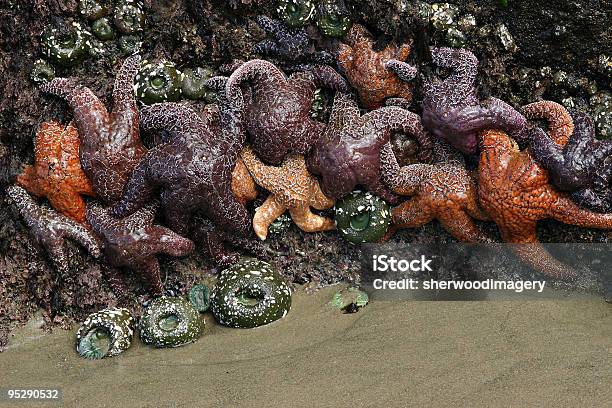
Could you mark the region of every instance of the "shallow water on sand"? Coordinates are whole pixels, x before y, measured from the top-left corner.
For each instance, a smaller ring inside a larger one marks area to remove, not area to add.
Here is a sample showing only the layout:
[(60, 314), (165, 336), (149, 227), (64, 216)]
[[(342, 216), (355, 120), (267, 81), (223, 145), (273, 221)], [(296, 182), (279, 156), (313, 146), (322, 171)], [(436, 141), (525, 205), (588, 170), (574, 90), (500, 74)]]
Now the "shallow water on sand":
[[(198, 342), (178, 349), (155, 349), (144, 346), (136, 338), (132, 347), (120, 356), (99, 361), (84, 361), (74, 351), (74, 331), (58, 331), (46, 336), (31, 327), (20, 330), (0, 357), (0, 387), (61, 387), (64, 406), (109, 407), (223, 407), (246, 406), (286, 407), (351, 406), (360, 407), (451, 406), (603, 406), (612, 399), (612, 306), (596, 298), (574, 300), (461, 302), (374, 301), (355, 314), (342, 314), (327, 304), (336, 288), (327, 288), (314, 294), (296, 293), (290, 314), (282, 320), (262, 328), (245, 330), (225, 328), (215, 324), (211, 315), (206, 315), (207, 331)], [(53, 406), (26, 402), (14, 406)]]

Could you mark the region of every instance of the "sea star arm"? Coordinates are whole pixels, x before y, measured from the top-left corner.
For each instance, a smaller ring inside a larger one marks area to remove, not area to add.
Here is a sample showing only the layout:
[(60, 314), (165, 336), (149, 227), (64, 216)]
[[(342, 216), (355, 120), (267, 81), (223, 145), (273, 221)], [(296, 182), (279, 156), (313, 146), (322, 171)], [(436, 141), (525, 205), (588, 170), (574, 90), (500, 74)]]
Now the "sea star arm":
[(313, 190), (312, 197), (310, 201), (311, 206), (318, 210), (325, 210), (330, 208), (334, 206), (335, 202), (336, 201), (326, 196), (323, 192), (318, 181), (313, 181)]
[(194, 111), (183, 105), (176, 103), (158, 103), (146, 107), (141, 110), (140, 117), (141, 121), (140, 126), (144, 132), (165, 130), (171, 133), (175, 133), (190, 132), (199, 134), (204, 137), (210, 133), (205, 126), (204, 121)]
[(576, 275), (576, 271), (569, 266), (561, 262), (555, 258), (543, 247), (541, 243), (529, 241), (527, 242), (516, 242), (521, 240), (515, 240), (511, 246), (513, 251), (522, 261), (531, 266), (534, 270), (539, 271), (549, 276), (560, 279), (572, 277)]
[(158, 261), (154, 255), (150, 257), (145, 259), (132, 265), (131, 264), (132, 269), (138, 270), (144, 277), (149, 286), (149, 290), (151, 294), (155, 296), (159, 296), (163, 295), (164, 291), (164, 287), (161, 279), (160, 266)]
[(296, 207), (288, 209), (292, 219), (301, 230), (305, 232), (319, 232), (333, 230), (336, 228), (335, 223), (332, 219), (317, 215), (311, 212), (308, 204), (304, 203)]
[(109, 115), (107, 109), (97, 97), (89, 88), (79, 85), (75, 78), (56, 78), (40, 87), (42, 91), (65, 99), (74, 113), (74, 119), (81, 136), (81, 142), (85, 145), (89, 140), (96, 141), (103, 139), (100, 134), (102, 129), (108, 129), (109, 123)]
[(217, 99), (219, 108), (220, 126), (222, 134), (222, 138), (215, 138), (215, 142), (219, 143), (222, 140), (225, 144), (225, 151), (230, 160), (235, 160), (239, 154), (246, 140), (246, 134), (243, 125), (243, 119), (242, 117), (244, 105), (242, 97), (232, 103), (231, 104), (226, 94), (226, 86), (229, 78), (224, 76), (215, 76), (205, 82), (206, 86), (212, 90), (217, 92)]
[(563, 149), (540, 128), (534, 128), (529, 131), (529, 135), (531, 151), (535, 159), (544, 167), (553, 172), (560, 172), (564, 167), (566, 162)]
[(391, 210), (392, 220), (396, 230), (400, 228), (417, 228), (427, 224), (434, 219), (434, 215), (428, 203), (418, 196), (407, 200)]
[(239, 201), (244, 205), (248, 202), (254, 200), (257, 196), (257, 192), (256, 185), (247, 168), (241, 158), (239, 158), (232, 172), (232, 180), (231, 185), (233, 193)]
[(437, 218), (445, 229), (456, 239), (461, 242), (474, 243), (492, 243), (494, 241), (480, 230), (476, 225), (472, 218), (465, 212), (459, 209), (453, 210), (449, 209), (437, 212)]
[(251, 60), (239, 66), (231, 75), (226, 85), (226, 95), (231, 104), (239, 104), (243, 102), (243, 95), (241, 90), (241, 86), (246, 83), (252, 86), (255, 90), (278, 84), (284, 83), (286, 80), (284, 73), (270, 62), (262, 60)]
[(253, 228), (256, 234), (261, 240), (265, 240), (267, 237), (269, 226), (273, 222), (285, 212), (288, 209), (275, 199), (274, 195), (270, 195), (256, 211), (253, 220)]
[(415, 79), (418, 73), (417, 67), (411, 65), (405, 62), (395, 59), (391, 59), (385, 63), (385, 68), (391, 70), (397, 75), (399, 79), (405, 82), (409, 82)]
[(59, 229), (62, 233), (62, 236), (66, 236), (79, 243), (83, 245), (88, 251), (91, 255), (97, 258), (101, 255), (100, 244), (98, 239), (87, 229), (80, 224), (76, 223), (72, 224), (73, 223), (68, 224), (67, 223), (60, 225)]
[(268, 35), (272, 36), (278, 40), (278, 39), (289, 35), (288, 31), (284, 25), (279, 21), (268, 17), (263, 15), (258, 15), (255, 19), (257, 23)]
[(327, 65), (314, 65), (309, 71), (311, 75), (315, 86), (321, 88), (327, 88), (335, 91), (344, 92), (349, 92), (349, 86), (346, 80), (333, 68)]
[(39, 206), (28, 194), (22, 187), (12, 186), (5, 189), (10, 201), (17, 209), (30, 229), (36, 241), (40, 244), (51, 254), (53, 262), (60, 272), (68, 272), (68, 266), (67, 259), (63, 246), (65, 237), (71, 238), (85, 246), (94, 257), (100, 256), (100, 249), (97, 241), (91, 232), (75, 221), (61, 215), (50, 209)]
[(409, 111), (393, 106), (386, 106), (370, 112), (363, 116), (363, 122), (365, 127), (372, 128), (375, 132), (375, 137), (379, 143), (386, 143), (389, 139), (392, 132), (402, 132), (416, 139), (422, 149), (431, 149), (432, 144), (431, 137), (423, 127), (419, 116)]
[(150, 241), (151, 243), (151, 249), (153, 253), (160, 253), (175, 257), (180, 257), (185, 256), (194, 251), (194, 243), (189, 239), (185, 238), (171, 230), (167, 228), (159, 226), (153, 226), (148, 228), (148, 232), (151, 237)]
[(252, 48), (252, 52), (264, 56), (273, 56), (281, 54), (283, 50), (279, 47), (275, 40), (267, 39), (258, 43)]
[(141, 58), (139, 55), (134, 55), (127, 58), (122, 65), (115, 79), (113, 94), (113, 109), (110, 115), (113, 126), (114, 136), (127, 138), (134, 133), (138, 134), (138, 112), (134, 95), (134, 78), (139, 71)]
[(527, 123), (525, 117), (508, 104), (496, 98), (491, 98), (478, 105), (472, 105), (457, 111), (453, 120), (459, 132), (466, 134), (491, 128), (500, 129), (511, 135), (518, 143), (522, 144), (527, 142), (525, 131)]
[(580, 207), (570, 199), (565, 196), (559, 196), (557, 200), (549, 210), (549, 216), (554, 219), (565, 223), (586, 228), (612, 229), (612, 213), (606, 214), (602, 214), (593, 212)]
[(387, 143), (382, 147), (380, 160), (381, 164), (381, 171), (382, 179), (388, 187), (397, 194), (408, 195), (414, 195), (418, 190), (423, 180), (427, 175), (430, 165), (416, 164), (404, 167), (400, 167), (389, 143)]
[(548, 134), (553, 141), (560, 146), (565, 146), (574, 131), (574, 124), (571, 116), (567, 110), (560, 104), (550, 101), (539, 101), (524, 106), (520, 109), (528, 119), (543, 119), (547, 120), (549, 125)]
[(132, 214), (142, 208), (153, 199), (154, 193), (157, 187), (156, 183), (149, 177), (149, 162), (155, 162), (159, 150), (149, 150), (134, 169), (130, 178), (125, 186), (121, 199), (112, 207), (111, 212), (114, 217), (123, 218)]
[(339, 132), (346, 126), (350, 125), (352, 121), (357, 121), (360, 115), (360, 111), (356, 101), (352, 95), (347, 93), (340, 92), (335, 95), (331, 113), (330, 112), (329, 126), (328, 124), (329, 129), (335, 130)]
[(52, 207), (62, 214), (66, 215), (80, 223), (85, 223), (85, 201), (78, 192), (71, 190), (65, 189), (60, 196), (55, 195), (47, 197)]
[(478, 60), (473, 53), (465, 49), (458, 49), (442, 47), (442, 48), (431, 48), (432, 62), (440, 67), (451, 68), (453, 71), (447, 79), (447, 81), (465, 89), (472, 88), (477, 76), (478, 66)]

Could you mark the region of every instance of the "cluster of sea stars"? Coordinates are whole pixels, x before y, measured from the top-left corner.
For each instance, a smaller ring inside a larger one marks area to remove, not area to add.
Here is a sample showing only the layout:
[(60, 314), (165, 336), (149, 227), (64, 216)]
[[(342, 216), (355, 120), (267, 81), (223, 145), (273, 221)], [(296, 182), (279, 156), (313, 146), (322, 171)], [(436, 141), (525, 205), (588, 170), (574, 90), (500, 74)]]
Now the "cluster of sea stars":
[[(562, 106), (548, 101), (534, 103), (517, 110), (499, 99), (479, 100), (476, 89), (478, 59), (468, 50), (432, 48), (433, 64), (451, 70), (447, 78), (424, 78), (423, 118), (405, 108), (411, 104), (412, 86), (410, 82), (420, 71), (406, 62), (411, 47), (391, 44), (376, 52), (371, 34), (355, 23), (337, 51), (337, 64), (347, 79), (332, 67), (331, 53), (315, 51), (305, 31), (290, 29), (267, 17), (258, 17), (258, 23), (272, 38), (257, 45), (258, 54), (272, 55), (294, 65), (289, 76), (273, 63), (257, 59), (235, 66), (229, 77), (212, 77), (205, 85), (218, 93), (218, 102), (199, 112), (178, 103), (153, 104), (138, 111), (132, 88), (141, 57), (127, 58), (117, 76), (113, 93), (113, 110), (110, 114), (94, 93), (74, 79), (56, 78), (41, 89), (66, 99), (73, 112), (75, 125), (64, 128), (55, 121), (43, 124), (37, 136), (35, 164), (25, 169), (17, 182), (36, 196), (45, 196), (61, 215), (39, 205), (21, 189), (13, 186), (8, 192), (39, 243), (49, 250), (60, 270), (68, 270), (62, 246), (65, 235), (80, 241), (96, 256), (103, 253), (108, 280), (119, 295), (125, 292), (117, 267), (125, 267), (143, 274), (153, 295), (164, 294), (157, 254), (184, 256), (195, 250), (193, 241), (202, 242), (212, 261), (223, 268), (238, 262), (239, 254), (225, 251), (224, 242), (258, 254), (264, 254), (256, 237), (266, 240), (269, 226), (286, 211), (303, 232), (335, 230), (335, 221), (312, 211), (328, 209), (360, 186), (398, 206), (392, 210), (393, 225), (384, 239), (389, 239), (397, 229), (419, 227), (436, 218), (457, 240), (468, 242), (493, 242), (477, 226), (474, 220), (495, 221), (505, 242), (534, 244), (516, 247), (517, 254), (540, 271), (559, 278), (572, 273), (536, 244), (536, 221), (549, 217), (574, 225), (612, 229), (612, 214), (601, 214), (582, 207), (602, 212), (611, 210), (612, 143), (595, 140), (591, 120), (578, 112), (573, 118)], [(311, 111), (316, 89), (322, 87), (336, 92), (328, 124), (312, 118)], [(396, 158), (408, 156), (397, 147), (417, 145), (418, 159), (401, 167)], [(257, 185), (269, 193), (252, 217), (246, 205), (258, 197)], [(141, 142), (140, 132), (154, 132), (160, 142), (148, 151)], [(467, 170), (463, 154), (481, 156), (476, 175)], [(547, 132), (528, 121), (537, 119), (548, 120)], [(158, 207), (167, 227), (153, 224)], [(397, 133), (413, 143), (393, 143)], [(81, 195), (96, 197), (87, 203)]]

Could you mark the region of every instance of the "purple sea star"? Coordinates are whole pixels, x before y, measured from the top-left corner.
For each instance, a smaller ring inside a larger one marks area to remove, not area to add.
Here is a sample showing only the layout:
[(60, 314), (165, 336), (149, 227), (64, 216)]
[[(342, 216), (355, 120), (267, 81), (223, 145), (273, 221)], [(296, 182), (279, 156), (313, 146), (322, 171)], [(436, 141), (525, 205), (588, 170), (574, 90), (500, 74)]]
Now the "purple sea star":
[(108, 210), (93, 201), (87, 205), (87, 219), (93, 229), (102, 239), (104, 243), (104, 253), (107, 264), (107, 279), (118, 296), (125, 296), (123, 285), (116, 267), (126, 267), (143, 275), (149, 286), (151, 294), (155, 296), (163, 295), (164, 290), (160, 275), (160, 266), (155, 254), (164, 254), (177, 257), (186, 256), (193, 251), (194, 245), (192, 241), (179, 235), (167, 228), (161, 226), (153, 225), (157, 206), (155, 202), (122, 219), (113, 218)]
[[(585, 113), (577, 112), (574, 116), (573, 126), (568, 131), (564, 128), (566, 135), (560, 138), (564, 141), (569, 137), (567, 144), (559, 143), (555, 135), (560, 127), (553, 119), (549, 126), (549, 135), (539, 128), (533, 130), (531, 141), (531, 151), (534, 157), (549, 173), (552, 184), (560, 190), (571, 192), (572, 199), (580, 205), (599, 212), (612, 212), (612, 191), (610, 187), (612, 172), (612, 141), (594, 139), (595, 131), (591, 118)], [(526, 115), (531, 119), (536, 118), (533, 106), (537, 104), (549, 106), (553, 103), (556, 107), (565, 110), (561, 106), (548, 101), (544, 101), (528, 105), (523, 109), (531, 113)], [(565, 112), (568, 118), (570, 113)]]
[[(177, 103), (162, 103), (149, 106), (141, 110), (141, 126), (144, 132), (165, 130), (161, 144), (150, 150), (134, 170), (127, 184), (122, 199), (112, 208), (112, 214), (119, 218), (128, 216), (152, 201), (156, 193), (160, 192), (161, 204), (167, 221), (171, 229), (182, 235), (187, 235), (192, 229), (194, 216), (200, 211), (215, 224), (214, 231), (195, 230), (196, 234), (204, 233), (204, 239), (214, 261), (221, 266), (227, 266), (238, 261), (238, 254), (226, 254), (220, 241), (228, 240), (241, 246), (248, 246), (248, 238), (252, 235), (250, 215), (244, 206), (231, 191), (232, 173), (244, 141), (240, 119), (241, 101), (237, 101), (237, 106), (229, 107), (222, 92), (220, 96), (224, 108), (220, 109), (220, 129), (211, 129), (210, 124), (216, 121), (209, 118), (205, 120), (193, 110)], [(223, 87), (224, 79), (217, 77), (206, 82), (208, 87)]]
[(23, 218), (36, 242), (48, 252), (55, 266), (60, 273), (65, 274), (69, 272), (68, 260), (64, 248), (64, 239), (70, 238), (84, 246), (95, 257), (100, 257), (100, 250), (98, 242), (92, 233), (81, 224), (46, 207), (38, 205), (34, 199), (22, 188), (17, 186), (8, 186), (6, 191), (10, 201), (16, 208)]
[(226, 93), (231, 104), (238, 106), (244, 102), (244, 114), (245, 126), (252, 148), (261, 159), (271, 164), (279, 165), (288, 153), (306, 154), (323, 132), (325, 125), (312, 119), (310, 113), (316, 87), (327, 87), (335, 90), (346, 91), (348, 86), (345, 80), (331, 67), (321, 65), (312, 67), (311, 71), (294, 73), (287, 79), (283, 72), (271, 63), (263, 60), (251, 60), (240, 66), (230, 77), (226, 86)]
[(361, 116), (356, 102), (352, 96), (339, 92), (335, 97), (330, 120), (323, 136), (315, 146), (306, 161), (309, 171), (322, 177), (321, 187), (325, 195), (334, 199), (339, 199), (347, 195), (358, 185), (363, 185), (371, 192), (393, 203), (398, 202), (398, 197), (389, 190), (381, 181), (380, 164), (380, 152), (383, 145), (389, 142), (392, 132), (401, 132), (415, 138), (423, 149), (431, 149), (431, 139), (421, 124), (420, 118), (416, 114), (400, 108), (391, 106), (383, 107)]
[(309, 63), (332, 64), (336, 61), (332, 54), (326, 51), (317, 51), (311, 42), (307, 32), (306, 28), (293, 29), (288, 27), (279, 21), (265, 16), (257, 16), (256, 21), (270, 38), (262, 41), (255, 45), (252, 50), (256, 54), (273, 57), (289, 63)]
[(81, 137), (80, 149), (80, 158), (83, 169), (92, 182), (94, 191), (98, 198), (109, 204), (119, 200), (123, 189), (132, 171), (146, 151), (140, 139), (137, 106), (134, 98), (133, 79), (139, 69), (141, 57), (136, 55), (126, 59), (116, 77), (113, 92), (113, 110), (110, 114), (97, 96), (88, 88), (78, 84), (74, 78), (57, 78), (42, 86), (43, 91), (66, 99), (74, 114), (74, 121)]
[[(480, 101), (476, 91), (476, 80), (478, 68), (478, 60), (470, 51), (463, 49), (441, 48), (432, 48), (432, 55), (433, 63), (440, 67), (452, 69), (450, 75), (444, 80), (435, 79), (430, 81), (425, 81), (423, 92), (424, 96), (422, 121), (424, 126), (435, 136), (445, 140), (463, 153), (471, 155), (476, 154), (478, 150), (478, 134), (483, 130), (494, 128), (504, 130), (521, 144), (526, 142), (524, 132), (526, 125), (526, 119), (517, 111), (505, 102), (495, 98)], [(409, 80), (415, 77), (415, 68), (409, 64), (396, 60), (391, 60), (385, 66), (397, 73), (402, 80)]]

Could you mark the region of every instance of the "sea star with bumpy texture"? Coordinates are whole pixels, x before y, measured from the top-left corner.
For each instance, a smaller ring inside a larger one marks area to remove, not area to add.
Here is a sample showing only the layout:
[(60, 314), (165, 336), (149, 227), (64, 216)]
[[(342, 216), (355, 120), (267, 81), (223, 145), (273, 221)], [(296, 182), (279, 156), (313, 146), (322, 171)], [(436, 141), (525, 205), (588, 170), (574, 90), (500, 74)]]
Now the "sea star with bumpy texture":
[[(479, 132), (488, 129), (500, 129), (506, 131), (521, 144), (525, 142), (524, 135), (527, 120), (521, 114), (508, 104), (496, 98), (490, 98), (481, 102), (478, 97), (476, 90), (476, 82), (478, 67), (478, 60), (470, 51), (463, 49), (441, 48), (433, 48), (431, 52), (434, 65), (451, 69), (450, 75), (444, 80), (437, 79), (425, 81), (423, 88), (423, 109), (422, 120), (425, 127), (435, 136), (445, 140), (465, 154), (473, 155), (477, 153)], [(397, 73), (399, 77), (408, 80), (414, 77), (415, 67), (400, 61), (390, 61), (386, 66)]]
[(306, 154), (323, 132), (325, 125), (312, 119), (310, 113), (315, 90), (319, 87), (329, 88), (335, 90), (346, 91), (348, 86), (345, 80), (329, 66), (320, 65), (312, 67), (310, 71), (294, 73), (287, 79), (282, 71), (271, 63), (263, 60), (252, 60), (245, 63), (232, 73), (226, 85), (226, 94), (231, 103), (235, 106), (244, 102), (244, 125), (253, 149), (259, 157), (269, 164), (279, 165), (288, 153)]
[(108, 264), (107, 277), (113, 289), (118, 296), (125, 296), (118, 272), (113, 267), (126, 267), (142, 275), (148, 283), (151, 295), (157, 296), (163, 295), (164, 289), (160, 275), (160, 267), (156, 255), (163, 254), (178, 257), (187, 255), (193, 251), (194, 245), (192, 241), (179, 235), (167, 228), (153, 224), (157, 207), (155, 202), (124, 218), (118, 219), (112, 216), (107, 209), (94, 202), (87, 205), (87, 218), (93, 229), (102, 239), (104, 243), (104, 253), (105, 259)]
[(400, 167), (389, 144), (384, 146), (381, 153), (381, 171), (383, 180), (396, 194), (411, 196), (411, 199), (394, 208), (392, 214), (393, 225), (385, 237), (390, 238), (399, 228), (417, 228), (437, 219), (448, 232), (459, 241), (473, 243), (493, 241), (479, 230), (472, 218), (480, 220), (490, 219), (478, 205), (478, 193), (475, 181), (465, 168), (465, 162), (461, 154), (442, 141), (435, 141), (434, 146), (434, 164), (416, 164)]
[(569, 267), (552, 257), (537, 241), (536, 230), (537, 221), (548, 217), (565, 223), (582, 227), (608, 229), (612, 228), (612, 214), (598, 214), (581, 208), (566, 195), (556, 190), (550, 183), (548, 174), (526, 150), (520, 151), (516, 142), (505, 133), (497, 130), (486, 130), (481, 135), (481, 152), (478, 173), (478, 188), (480, 203), (485, 211), (498, 226), (504, 242), (530, 245), (517, 245), (513, 247), (518, 256), (535, 269), (553, 277), (566, 277), (576, 274)]
[(399, 198), (395, 195), (382, 183), (380, 173), (380, 149), (390, 140), (391, 132), (402, 132), (416, 139), (420, 146), (425, 150), (431, 148), (431, 139), (422, 126), (418, 115), (398, 107), (386, 106), (361, 116), (356, 102), (350, 94), (338, 93), (335, 97), (329, 123), (323, 135), (306, 160), (309, 171), (322, 177), (321, 186), (325, 195), (334, 199), (340, 199), (355, 189), (356, 185), (362, 185), (372, 193), (395, 204)]
[(412, 100), (412, 85), (399, 79), (395, 74), (387, 69), (384, 65), (390, 60), (404, 60), (410, 55), (410, 44), (397, 45), (392, 43), (380, 51), (375, 51), (373, 47), (374, 41), (367, 29), (358, 24), (353, 24), (340, 47), (338, 55), (338, 65), (346, 75), (352, 86), (356, 88), (362, 103), (366, 109), (375, 109), (382, 106), (386, 98), (402, 98), (408, 101)]
[(81, 139), (80, 150), (80, 158), (83, 169), (90, 179), (97, 197), (107, 203), (113, 203), (121, 198), (122, 191), (132, 171), (146, 151), (140, 139), (137, 106), (134, 98), (133, 79), (140, 67), (140, 56), (131, 56), (125, 60), (115, 79), (113, 94), (113, 110), (110, 114), (97, 96), (89, 89), (78, 84), (74, 78), (57, 78), (42, 86), (42, 90), (65, 99), (73, 110), (75, 123)]
[(333, 55), (326, 51), (316, 51), (314, 45), (311, 43), (306, 28), (293, 29), (286, 26), (280, 21), (264, 16), (256, 16), (256, 23), (272, 38), (261, 41), (253, 47), (252, 51), (257, 54), (278, 58), (285, 62), (296, 63), (311, 63), (332, 64), (335, 60)]
[[(161, 103), (145, 107), (141, 112), (141, 126), (144, 132), (165, 130), (162, 143), (148, 151), (136, 168), (126, 186), (122, 199), (113, 207), (112, 212), (115, 217), (124, 217), (131, 214), (152, 200), (156, 192), (160, 191), (161, 204), (168, 224), (173, 230), (182, 235), (188, 235), (191, 230), (193, 216), (200, 211), (209, 218), (219, 230), (235, 237), (248, 237), (251, 233), (249, 212), (232, 192), (232, 173), (244, 141), (240, 123), (239, 106), (234, 110), (225, 105), (221, 111), (222, 131), (213, 133), (207, 122), (192, 109), (177, 103)], [(214, 261), (221, 266), (227, 266), (238, 261), (238, 255), (224, 253), (219, 234), (206, 234), (207, 243)], [(207, 82), (207, 86), (214, 87), (216, 80)], [(221, 92), (220, 101), (227, 102)]]
[(595, 133), (592, 120), (588, 115), (580, 112), (576, 113), (573, 122), (570, 115), (562, 106), (550, 101), (541, 101), (523, 107), (523, 111), (529, 119), (544, 118), (549, 120), (548, 135), (541, 129), (535, 130), (531, 139), (531, 152), (536, 159), (549, 173), (553, 185), (561, 190), (571, 192), (572, 199), (580, 205), (599, 212), (612, 212), (612, 191), (610, 187), (612, 168), (612, 140), (595, 140)]
[(17, 186), (11, 186), (6, 189), (9, 199), (19, 212), (30, 229), (31, 233), (39, 245), (46, 249), (58, 271), (63, 274), (68, 273), (69, 267), (67, 256), (64, 249), (64, 239), (69, 238), (81, 244), (95, 257), (100, 257), (100, 249), (96, 237), (82, 225), (71, 219), (58, 213), (51, 209), (37, 204), (35, 200), (22, 188)]
[(253, 221), (253, 227), (259, 239), (266, 240), (269, 225), (286, 211), (288, 211), (296, 225), (305, 232), (313, 232), (326, 231), (335, 229), (335, 224), (333, 220), (311, 213), (310, 206), (321, 211), (333, 207), (335, 200), (326, 197), (323, 193), (316, 178), (307, 171), (303, 155), (292, 154), (286, 157), (281, 167), (268, 166), (259, 160), (250, 148), (245, 148), (241, 154), (242, 159), (253, 177), (256, 183), (271, 193), (264, 203), (257, 209)]
[(62, 214), (75, 220), (81, 224), (85, 224), (85, 202), (81, 194), (93, 196), (94, 192), (90, 181), (82, 169), (79, 158), (79, 137), (77, 129), (70, 123), (66, 128), (58, 122), (50, 121), (42, 124), (38, 130), (35, 141), (35, 160), (34, 165), (25, 167), (23, 171), (17, 178), (17, 183), (33, 194), (39, 197), (47, 197), (53, 208)]

